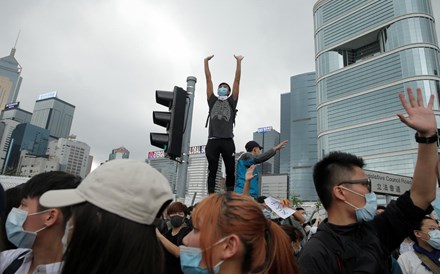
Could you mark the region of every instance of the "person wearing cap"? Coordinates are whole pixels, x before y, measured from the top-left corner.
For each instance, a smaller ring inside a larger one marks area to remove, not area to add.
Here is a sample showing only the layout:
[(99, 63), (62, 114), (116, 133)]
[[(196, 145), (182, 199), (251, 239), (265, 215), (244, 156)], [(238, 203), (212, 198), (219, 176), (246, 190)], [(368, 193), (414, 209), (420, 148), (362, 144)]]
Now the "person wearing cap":
[(70, 189), (77, 187), (81, 180), (81, 178), (62, 171), (52, 171), (39, 174), (34, 176), (24, 184), (21, 190), (21, 200), (19, 208), (13, 207), (9, 213), (5, 225), (8, 240), (18, 248), (4, 251), (0, 253), (0, 273), (59, 273), (62, 267), (63, 253), (63, 248), (62, 239), (66, 230), (66, 224), (71, 215), (70, 209), (63, 207), (44, 207), (39, 202), (40, 196), (45, 192), (49, 190)]
[(49, 191), (41, 196), (40, 203), (47, 207), (72, 206), (72, 229), (65, 253), (65, 260), (61, 273), (162, 273), (164, 268), (163, 261), (163, 250), (156, 236), (154, 221), (172, 200), (173, 196), (169, 183), (163, 175), (146, 163), (127, 159), (111, 160), (100, 166), (87, 176), (84, 180), (76, 189)]
[[(262, 147), (255, 141), (250, 141), (245, 145), (246, 153), (242, 154), (238, 160), (237, 165), (237, 178), (235, 186), (234, 192), (242, 194), (245, 186), (246, 176), (247, 171), (252, 165), (256, 165), (266, 161), (273, 157), (276, 153), (278, 151), (285, 147), (288, 142), (286, 139), (271, 149), (261, 154)], [(258, 181), (259, 179), (258, 170), (255, 168), (253, 172), (254, 176), (250, 183), (249, 195), (255, 198), (259, 197), (259, 188)]]
[(209, 67), (209, 62), (214, 55), (204, 58), (204, 66), (207, 89), (207, 98), (209, 109), (209, 114), (207, 124), (209, 120), (208, 140), (205, 151), (208, 162), (208, 193), (211, 194), (215, 192), (215, 186), (220, 154), (222, 157), (226, 171), (226, 190), (231, 192), (234, 188), (235, 180), (235, 146), (233, 138), (233, 129), (235, 122), (236, 109), (239, 93), (239, 87), (241, 75), (241, 63), (244, 56), (238, 55), (234, 55), (236, 62), (235, 78), (233, 83), (232, 92), (232, 96), (230, 86), (224, 82), (218, 86), (217, 97), (214, 93), (213, 84), (211, 74)]

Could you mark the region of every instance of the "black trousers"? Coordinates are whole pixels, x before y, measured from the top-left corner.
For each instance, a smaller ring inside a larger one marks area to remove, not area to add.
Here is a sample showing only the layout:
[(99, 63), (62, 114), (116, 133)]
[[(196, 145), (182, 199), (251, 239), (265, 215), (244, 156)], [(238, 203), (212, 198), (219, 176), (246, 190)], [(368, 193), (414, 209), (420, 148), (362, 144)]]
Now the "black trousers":
[(229, 138), (230, 139), (209, 139), (205, 149), (205, 153), (208, 161), (208, 182), (207, 180), (208, 188), (208, 193), (210, 194), (215, 192), (215, 184), (216, 174), (217, 174), (220, 155), (222, 156), (225, 165), (226, 171), (226, 191), (233, 191), (235, 184), (235, 145), (233, 139)]

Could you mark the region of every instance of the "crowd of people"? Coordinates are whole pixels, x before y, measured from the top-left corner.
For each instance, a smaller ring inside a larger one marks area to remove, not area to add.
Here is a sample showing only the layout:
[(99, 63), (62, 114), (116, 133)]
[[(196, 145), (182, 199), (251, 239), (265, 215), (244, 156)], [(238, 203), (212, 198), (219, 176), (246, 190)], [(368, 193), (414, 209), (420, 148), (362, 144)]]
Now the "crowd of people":
[[(84, 179), (59, 171), (39, 174), (20, 186), (0, 192), (0, 273), (186, 273), (271, 273), (440, 273), (440, 228), (431, 204), (435, 200), (438, 176), (437, 127), (433, 110), (434, 96), (430, 97), (426, 107), (420, 88), (415, 96), (411, 89), (399, 97), (407, 115), (397, 114), (403, 124), (415, 130), (418, 144), (417, 161), (410, 190), (384, 207), (378, 207), (375, 194), (371, 190), (371, 182), (363, 170), (364, 162), (362, 158), (343, 152), (331, 152), (314, 166), (313, 177), (315, 188), (326, 214), (326, 219), (316, 211), (309, 217), (303, 208), (282, 200), (280, 205), (290, 208), (290, 216), (279, 215), (268, 202), (269, 197), (260, 196), (258, 184), (258, 172), (255, 165), (268, 159), (285, 146), (286, 140), (263, 154), (261, 145), (251, 140), (246, 146), (246, 153), (238, 160), (236, 172), (235, 164), (226, 168), (227, 177), (225, 190), (216, 194), (212, 173), (216, 173), (220, 154), (224, 159), (235, 153), (232, 131), (238, 94), (242, 56), (236, 56), (237, 68), (232, 93), (228, 84), (219, 84), (218, 96), (214, 96), (208, 62), (213, 56), (205, 58), (205, 73), (207, 77), (210, 112), (210, 137), (207, 149), (209, 163), (208, 196), (199, 203), (191, 207), (174, 200), (170, 185), (163, 175), (146, 163), (133, 160), (114, 160), (101, 165)], [(228, 129), (227, 136), (220, 136), (221, 131), (215, 131), (216, 124)], [(227, 121), (222, 110), (231, 112)]]

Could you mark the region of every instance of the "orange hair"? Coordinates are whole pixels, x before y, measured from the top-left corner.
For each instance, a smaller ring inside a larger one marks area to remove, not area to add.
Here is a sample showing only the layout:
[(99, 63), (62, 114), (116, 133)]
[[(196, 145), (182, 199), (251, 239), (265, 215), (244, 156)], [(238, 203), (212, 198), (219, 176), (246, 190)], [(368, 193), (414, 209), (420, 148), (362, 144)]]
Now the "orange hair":
[(246, 273), (250, 272), (271, 273), (298, 273), (298, 268), (294, 256), (290, 241), (286, 233), (276, 224), (266, 219), (260, 207), (251, 197), (234, 193), (229, 192), (222, 194), (213, 194), (204, 199), (196, 208), (193, 217), (194, 226), (200, 230), (200, 247), (203, 251), (203, 256), (210, 271), (212, 271), (213, 264), (212, 260), (213, 250), (209, 247), (219, 240), (229, 235), (234, 234), (238, 236), (244, 246), (245, 251), (244, 260), (242, 263), (242, 271)]

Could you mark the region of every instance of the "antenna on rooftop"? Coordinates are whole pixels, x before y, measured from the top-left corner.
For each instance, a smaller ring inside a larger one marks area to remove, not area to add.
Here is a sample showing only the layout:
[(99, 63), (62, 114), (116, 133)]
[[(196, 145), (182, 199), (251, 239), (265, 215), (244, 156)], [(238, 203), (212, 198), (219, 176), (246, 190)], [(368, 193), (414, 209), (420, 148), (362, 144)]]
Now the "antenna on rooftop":
[(14, 47), (14, 50), (16, 48), (18, 41), (21, 31), (20, 29), (19, 32), (20, 33), (18, 33)]

